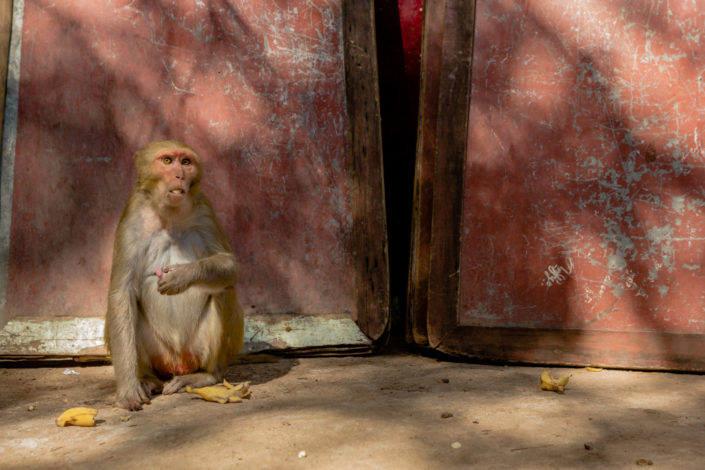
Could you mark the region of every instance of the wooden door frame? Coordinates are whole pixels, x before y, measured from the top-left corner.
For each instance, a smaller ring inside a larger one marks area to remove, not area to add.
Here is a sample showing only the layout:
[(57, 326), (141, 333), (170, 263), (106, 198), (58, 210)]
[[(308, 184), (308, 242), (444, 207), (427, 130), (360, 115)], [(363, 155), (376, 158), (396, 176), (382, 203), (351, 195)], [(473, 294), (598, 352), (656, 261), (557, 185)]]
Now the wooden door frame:
[(442, 0), (428, 4), (425, 11), (422, 51), (422, 74), (414, 200), (411, 264), (409, 286), (409, 320), (410, 340), (437, 348), (454, 325), (457, 314), (461, 210), (462, 206), (463, 174), (465, 158), (474, 26), (475, 0)]
[(461, 219), (464, 189), (464, 177), (470, 103), (475, 11), (476, 1), (442, 0), (428, 4), (425, 11), (422, 65), (422, 85), (417, 156), (412, 257), (409, 286), (409, 340), (419, 344), (426, 344), (440, 351), (489, 361), (557, 364), (578, 366), (595, 365), (610, 367), (647, 369), (673, 369), (689, 371), (705, 371), (705, 335), (656, 332), (629, 332), (485, 327), (460, 325), (458, 320), (460, 287)]
[(355, 284), (358, 297), (356, 322), (363, 332), (374, 341), (379, 339), (390, 330), (390, 317), (389, 275), (382, 147), (381, 122), (374, 16), (374, 0), (343, 0), (343, 31), (345, 55), (346, 98), (348, 122), (348, 152), (352, 163), (353, 199), (353, 253), (355, 257)]
[[(390, 329), (389, 275), (382, 156), (381, 121), (374, 22), (374, 0), (341, 0), (341, 29), (344, 59), (347, 126), (346, 149), (350, 163), (350, 194), (352, 225), (353, 278), (357, 296), (355, 313), (340, 312), (319, 316), (304, 312), (300, 314), (258, 314), (247, 317), (246, 336), (251, 342), (253, 337), (263, 343), (276, 344), (277, 349), (309, 353), (332, 351), (337, 352), (368, 352), (385, 338)], [(3, 302), (0, 304), (0, 356), (85, 356), (104, 355), (102, 317), (38, 318), (26, 317), (8, 323)], [(17, 112), (17, 104), (0, 103), (0, 109), (4, 110), (6, 134), (3, 139), (3, 190), (0, 202), (3, 210), (0, 225), (0, 275), (0, 300), (4, 300), (7, 283), (10, 214), (12, 203), (12, 184)], [(8, 60), (14, 60), (10, 49), (10, 29), (14, 17), (17, 30), (12, 42), (20, 44), (24, 0), (15, 0), (13, 16), (13, 0), (0, 0), (0, 62), (5, 62), (0, 73), (8, 71)], [(19, 81), (19, 45), (14, 52), (17, 63), (10, 66), (10, 78), (1, 80), (0, 96), (5, 97), (5, 87), (16, 94)], [(307, 345), (295, 340), (290, 332), (298, 329), (317, 332), (324, 343)]]

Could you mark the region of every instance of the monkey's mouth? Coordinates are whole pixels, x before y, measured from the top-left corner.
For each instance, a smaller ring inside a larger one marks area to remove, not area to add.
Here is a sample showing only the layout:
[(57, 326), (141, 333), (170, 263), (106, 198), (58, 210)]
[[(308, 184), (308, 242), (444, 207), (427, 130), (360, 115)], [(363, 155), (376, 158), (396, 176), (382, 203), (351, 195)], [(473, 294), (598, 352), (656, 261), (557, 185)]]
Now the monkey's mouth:
[(186, 190), (182, 188), (173, 188), (168, 191), (167, 196), (168, 203), (172, 205), (179, 205), (183, 202), (186, 192)]

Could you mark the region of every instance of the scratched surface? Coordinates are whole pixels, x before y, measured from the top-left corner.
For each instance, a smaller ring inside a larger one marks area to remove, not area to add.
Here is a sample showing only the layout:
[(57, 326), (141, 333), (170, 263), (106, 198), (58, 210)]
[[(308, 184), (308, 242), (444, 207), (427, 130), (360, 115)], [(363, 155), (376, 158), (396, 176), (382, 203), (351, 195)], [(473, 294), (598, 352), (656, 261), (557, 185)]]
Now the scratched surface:
[(460, 321), (462, 325), (629, 331), (705, 332), (705, 151), (701, 142), (705, 121), (705, 1), (477, 0), (462, 233)]
[(346, 153), (345, 86), (342, 35), (341, 0), (143, 1), (61, 1), (25, 0), (7, 302), (7, 316), (103, 316), (105, 309), (114, 229), (134, 178), (131, 153), (150, 141), (170, 137), (186, 141), (200, 153), (204, 161), (204, 191), (208, 194), (243, 267), (238, 294), (247, 313), (292, 312), (312, 314), (355, 313), (349, 162)]

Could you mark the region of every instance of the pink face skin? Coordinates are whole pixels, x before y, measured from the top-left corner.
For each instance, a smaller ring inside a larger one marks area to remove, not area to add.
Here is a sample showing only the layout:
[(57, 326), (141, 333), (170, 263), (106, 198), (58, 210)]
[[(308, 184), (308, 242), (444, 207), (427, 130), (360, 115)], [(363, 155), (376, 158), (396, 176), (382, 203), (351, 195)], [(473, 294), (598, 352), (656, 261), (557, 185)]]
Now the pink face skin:
[(190, 152), (183, 150), (171, 149), (160, 153), (154, 158), (154, 172), (160, 176), (160, 188), (165, 195), (165, 202), (167, 206), (178, 207), (183, 203), (191, 186), (193, 179), (197, 173), (197, 168), (194, 157)]

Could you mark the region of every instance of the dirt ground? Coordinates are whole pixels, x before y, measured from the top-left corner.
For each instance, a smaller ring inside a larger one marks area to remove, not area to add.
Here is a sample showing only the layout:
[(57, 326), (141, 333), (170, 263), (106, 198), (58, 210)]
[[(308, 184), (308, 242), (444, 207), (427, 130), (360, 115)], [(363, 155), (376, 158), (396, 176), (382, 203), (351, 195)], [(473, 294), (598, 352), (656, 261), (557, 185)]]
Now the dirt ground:
[[(544, 368), (490, 366), (401, 353), (364, 357), (292, 358), (231, 366), (226, 377), (231, 381), (251, 381), (252, 398), (236, 405), (205, 402), (188, 393), (156, 397), (143, 411), (130, 413), (112, 406), (115, 390), (111, 366), (7, 367), (0, 369), (0, 468), (6, 470), (82, 468), (101, 469), (379, 469), (637, 468), (705, 469), (705, 377), (700, 375), (606, 370), (594, 373), (584, 369), (553, 369), (554, 375), (573, 374), (564, 394), (539, 390), (539, 377)], [(63, 410), (80, 404), (99, 408), (97, 427), (57, 427), (54, 420)]]

